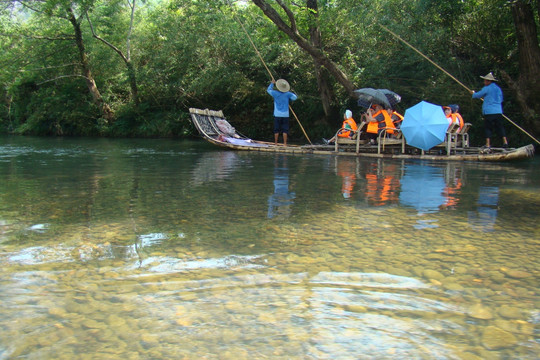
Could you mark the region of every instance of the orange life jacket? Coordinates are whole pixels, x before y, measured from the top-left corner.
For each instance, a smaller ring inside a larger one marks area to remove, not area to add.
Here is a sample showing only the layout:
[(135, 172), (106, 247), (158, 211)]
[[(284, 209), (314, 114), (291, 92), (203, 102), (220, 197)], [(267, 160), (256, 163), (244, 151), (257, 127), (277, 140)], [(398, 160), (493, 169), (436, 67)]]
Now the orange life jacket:
[(394, 128), (399, 129), (404, 118), (404, 116), (394, 111), (391, 117), (393, 121)]
[[(384, 117), (384, 121), (374, 122), (369, 122), (368, 125), (366, 132), (371, 133), (377, 134), (380, 131), (385, 128), (394, 128), (394, 125), (392, 121), (391, 117), (386, 110), (380, 110), (373, 114), (373, 119), (382, 114)], [(392, 130), (387, 130), (388, 135), (389, 134), (393, 134), (395, 132)]]
[(452, 119), (454, 123), (458, 123), (459, 125), (459, 130), (460, 132), (464, 125), (464, 121), (462, 117), (459, 113), (452, 113)]
[[(343, 123), (342, 128), (346, 128), (346, 124), (347, 125), (354, 131), (358, 130), (357, 129), (357, 125), (353, 118), (347, 118)], [(337, 135), (339, 136), (337, 137), (347, 137), (351, 136), (352, 132), (350, 131), (343, 131)]]
[(450, 128), (454, 122), (454, 120), (451, 113), (447, 115), (446, 116), (448, 123), (448, 129), (450, 129)]
[(458, 132), (463, 128), (464, 124), (464, 123), (463, 119), (459, 113), (452, 113), (446, 116), (449, 122), (449, 127), (453, 124), (458, 124), (459, 126)]

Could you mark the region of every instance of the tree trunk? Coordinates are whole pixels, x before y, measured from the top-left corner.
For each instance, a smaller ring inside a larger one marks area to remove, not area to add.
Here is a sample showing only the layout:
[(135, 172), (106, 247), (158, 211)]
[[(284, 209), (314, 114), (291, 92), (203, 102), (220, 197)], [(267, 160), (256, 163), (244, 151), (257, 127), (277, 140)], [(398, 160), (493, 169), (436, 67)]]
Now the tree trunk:
[[(332, 111), (331, 106), (334, 95), (333, 90), (328, 78), (327, 73), (321, 63), (320, 63), (314, 58), (313, 58), (318, 89), (326, 120), (331, 125), (335, 125), (332, 120)], [(311, 44), (318, 49), (322, 49), (322, 43), (320, 30), (318, 24), (318, 8), (316, 0), (308, 0), (307, 3), (308, 12), (309, 12), (308, 16), (310, 20), (309, 24), (310, 40)]]
[(350, 96), (354, 96), (354, 86), (345, 73), (330, 59), (325, 55), (321, 49), (311, 44), (308, 40), (301, 36), (297, 29), (293, 13), (290, 10), (281, 0), (276, 0), (286, 13), (290, 23), (290, 25), (286, 24), (277, 11), (264, 0), (252, 0), (253, 3), (260, 8), (267, 17), (284, 33), (290, 37), (297, 45), (314, 59), (315, 63), (326, 68), (331, 76), (333, 76), (345, 89)]
[[(136, 106), (140, 104), (138, 94), (138, 89), (136, 73), (135, 69), (131, 61), (130, 54), (130, 35), (128, 35), (126, 55), (118, 48), (112, 44), (95, 33), (92, 23), (87, 13), (87, 19), (91, 29), (94, 38), (100, 41), (113, 50), (119, 55), (126, 65), (131, 92), (132, 98)], [(131, 34), (132, 23), (129, 30)], [(133, 20), (133, 14), (132, 17)]]
[(127, 1), (131, 8), (130, 22), (129, 31), (127, 36), (126, 45), (126, 53), (128, 73), (129, 77), (131, 90), (133, 99), (136, 105), (139, 105), (138, 89), (135, 69), (131, 60), (131, 37), (133, 29), (134, 18), (136, 6), (136, 0), (132, 0), (132, 2)]
[(140, 101), (138, 95), (138, 88), (137, 84), (136, 73), (132, 63), (130, 59), (126, 64), (128, 70), (128, 74), (131, 91), (133, 101), (134, 101), (135, 105), (139, 105)]
[(534, 11), (530, 2), (522, 0), (516, 0), (511, 6), (518, 44), (519, 64), (520, 75), (517, 81), (509, 81), (510, 85), (516, 93), (518, 101), (528, 122), (536, 134), (540, 134), (540, 119), (537, 118), (540, 114), (540, 81), (540, 47), (537, 35), (537, 29), (534, 17)]
[(126, 41), (126, 50), (125, 54), (117, 47), (103, 38), (98, 35), (94, 30), (94, 28), (89, 16), (86, 12), (86, 17), (92, 33), (94, 38), (100, 41), (113, 50), (119, 55), (126, 65), (131, 92), (132, 98), (137, 107), (140, 103), (138, 95), (138, 89), (136, 73), (135, 69), (131, 60), (131, 37), (133, 29), (134, 17), (136, 5), (136, 0), (132, 0), (132, 2), (127, 1), (131, 9), (130, 22), (129, 30)]
[(103, 99), (99, 91), (91, 72), (82, 36), (82, 33), (80, 23), (75, 16), (72, 8), (68, 6), (67, 11), (70, 22), (74, 28), (75, 36), (75, 41), (78, 49), (82, 74), (86, 80), (87, 86), (95, 104), (98, 106), (104, 119), (110, 122), (114, 119), (114, 115), (110, 107)]

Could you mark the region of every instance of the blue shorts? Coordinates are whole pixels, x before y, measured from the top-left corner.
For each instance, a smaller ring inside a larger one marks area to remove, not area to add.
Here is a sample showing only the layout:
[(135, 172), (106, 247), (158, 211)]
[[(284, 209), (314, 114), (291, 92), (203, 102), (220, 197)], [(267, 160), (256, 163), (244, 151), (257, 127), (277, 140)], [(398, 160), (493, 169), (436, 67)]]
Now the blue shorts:
[(289, 117), (274, 117), (274, 132), (275, 134), (280, 133), (288, 134), (289, 128)]

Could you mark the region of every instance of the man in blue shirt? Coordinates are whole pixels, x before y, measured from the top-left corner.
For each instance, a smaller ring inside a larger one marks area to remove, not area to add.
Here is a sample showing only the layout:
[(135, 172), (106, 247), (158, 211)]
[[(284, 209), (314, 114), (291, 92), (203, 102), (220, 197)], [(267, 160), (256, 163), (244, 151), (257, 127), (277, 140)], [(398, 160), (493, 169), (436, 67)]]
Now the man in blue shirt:
[[(287, 81), (283, 79), (280, 79), (276, 81), (272, 80), (266, 91), (274, 98), (274, 134), (275, 144), (277, 145), (279, 134), (283, 133), (283, 143), (285, 147), (287, 144), (287, 139), (289, 128), (289, 103), (297, 99), (297, 95), (289, 91), (290, 87)], [(274, 91), (274, 84), (278, 88)]]
[(496, 79), (491, 72), (485, 76), (480, 76), (484, 81), (484, 87), (478, 92), (473, 91), (472, 98), (483, 98), (482, 113), (484, 118), (486, 142), (485, 148), (489, 149), (491, 144), (490, 140), (493, 132), (497, 132), (497, 134), (503, 138), (503, 146), (504, 148), (508, 147), (508, 143), (503, 125), (502, 107), (503, 97), (503, 93), (499, 86), (495, 84)]

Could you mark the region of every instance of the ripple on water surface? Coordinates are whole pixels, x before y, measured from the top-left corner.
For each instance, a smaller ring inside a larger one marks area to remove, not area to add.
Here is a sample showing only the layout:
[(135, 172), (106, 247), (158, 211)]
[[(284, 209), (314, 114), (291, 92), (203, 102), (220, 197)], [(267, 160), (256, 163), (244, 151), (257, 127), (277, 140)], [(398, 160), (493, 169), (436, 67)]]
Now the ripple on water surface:
[(536, 359), (540, 350), (537, 339), (539, 259), (538, 191), (536, 170), (485, 165), (448, 164), (422, 168), (426, 164), (318, 157), (289, 157), (196, 149), (192, 143), (129, 141), (56, 141), (53, 150), (42, 145), (0, 147), (0, 171), (4, 176), (0, 191), (0, 358), (109, 359), (458, 359)]

